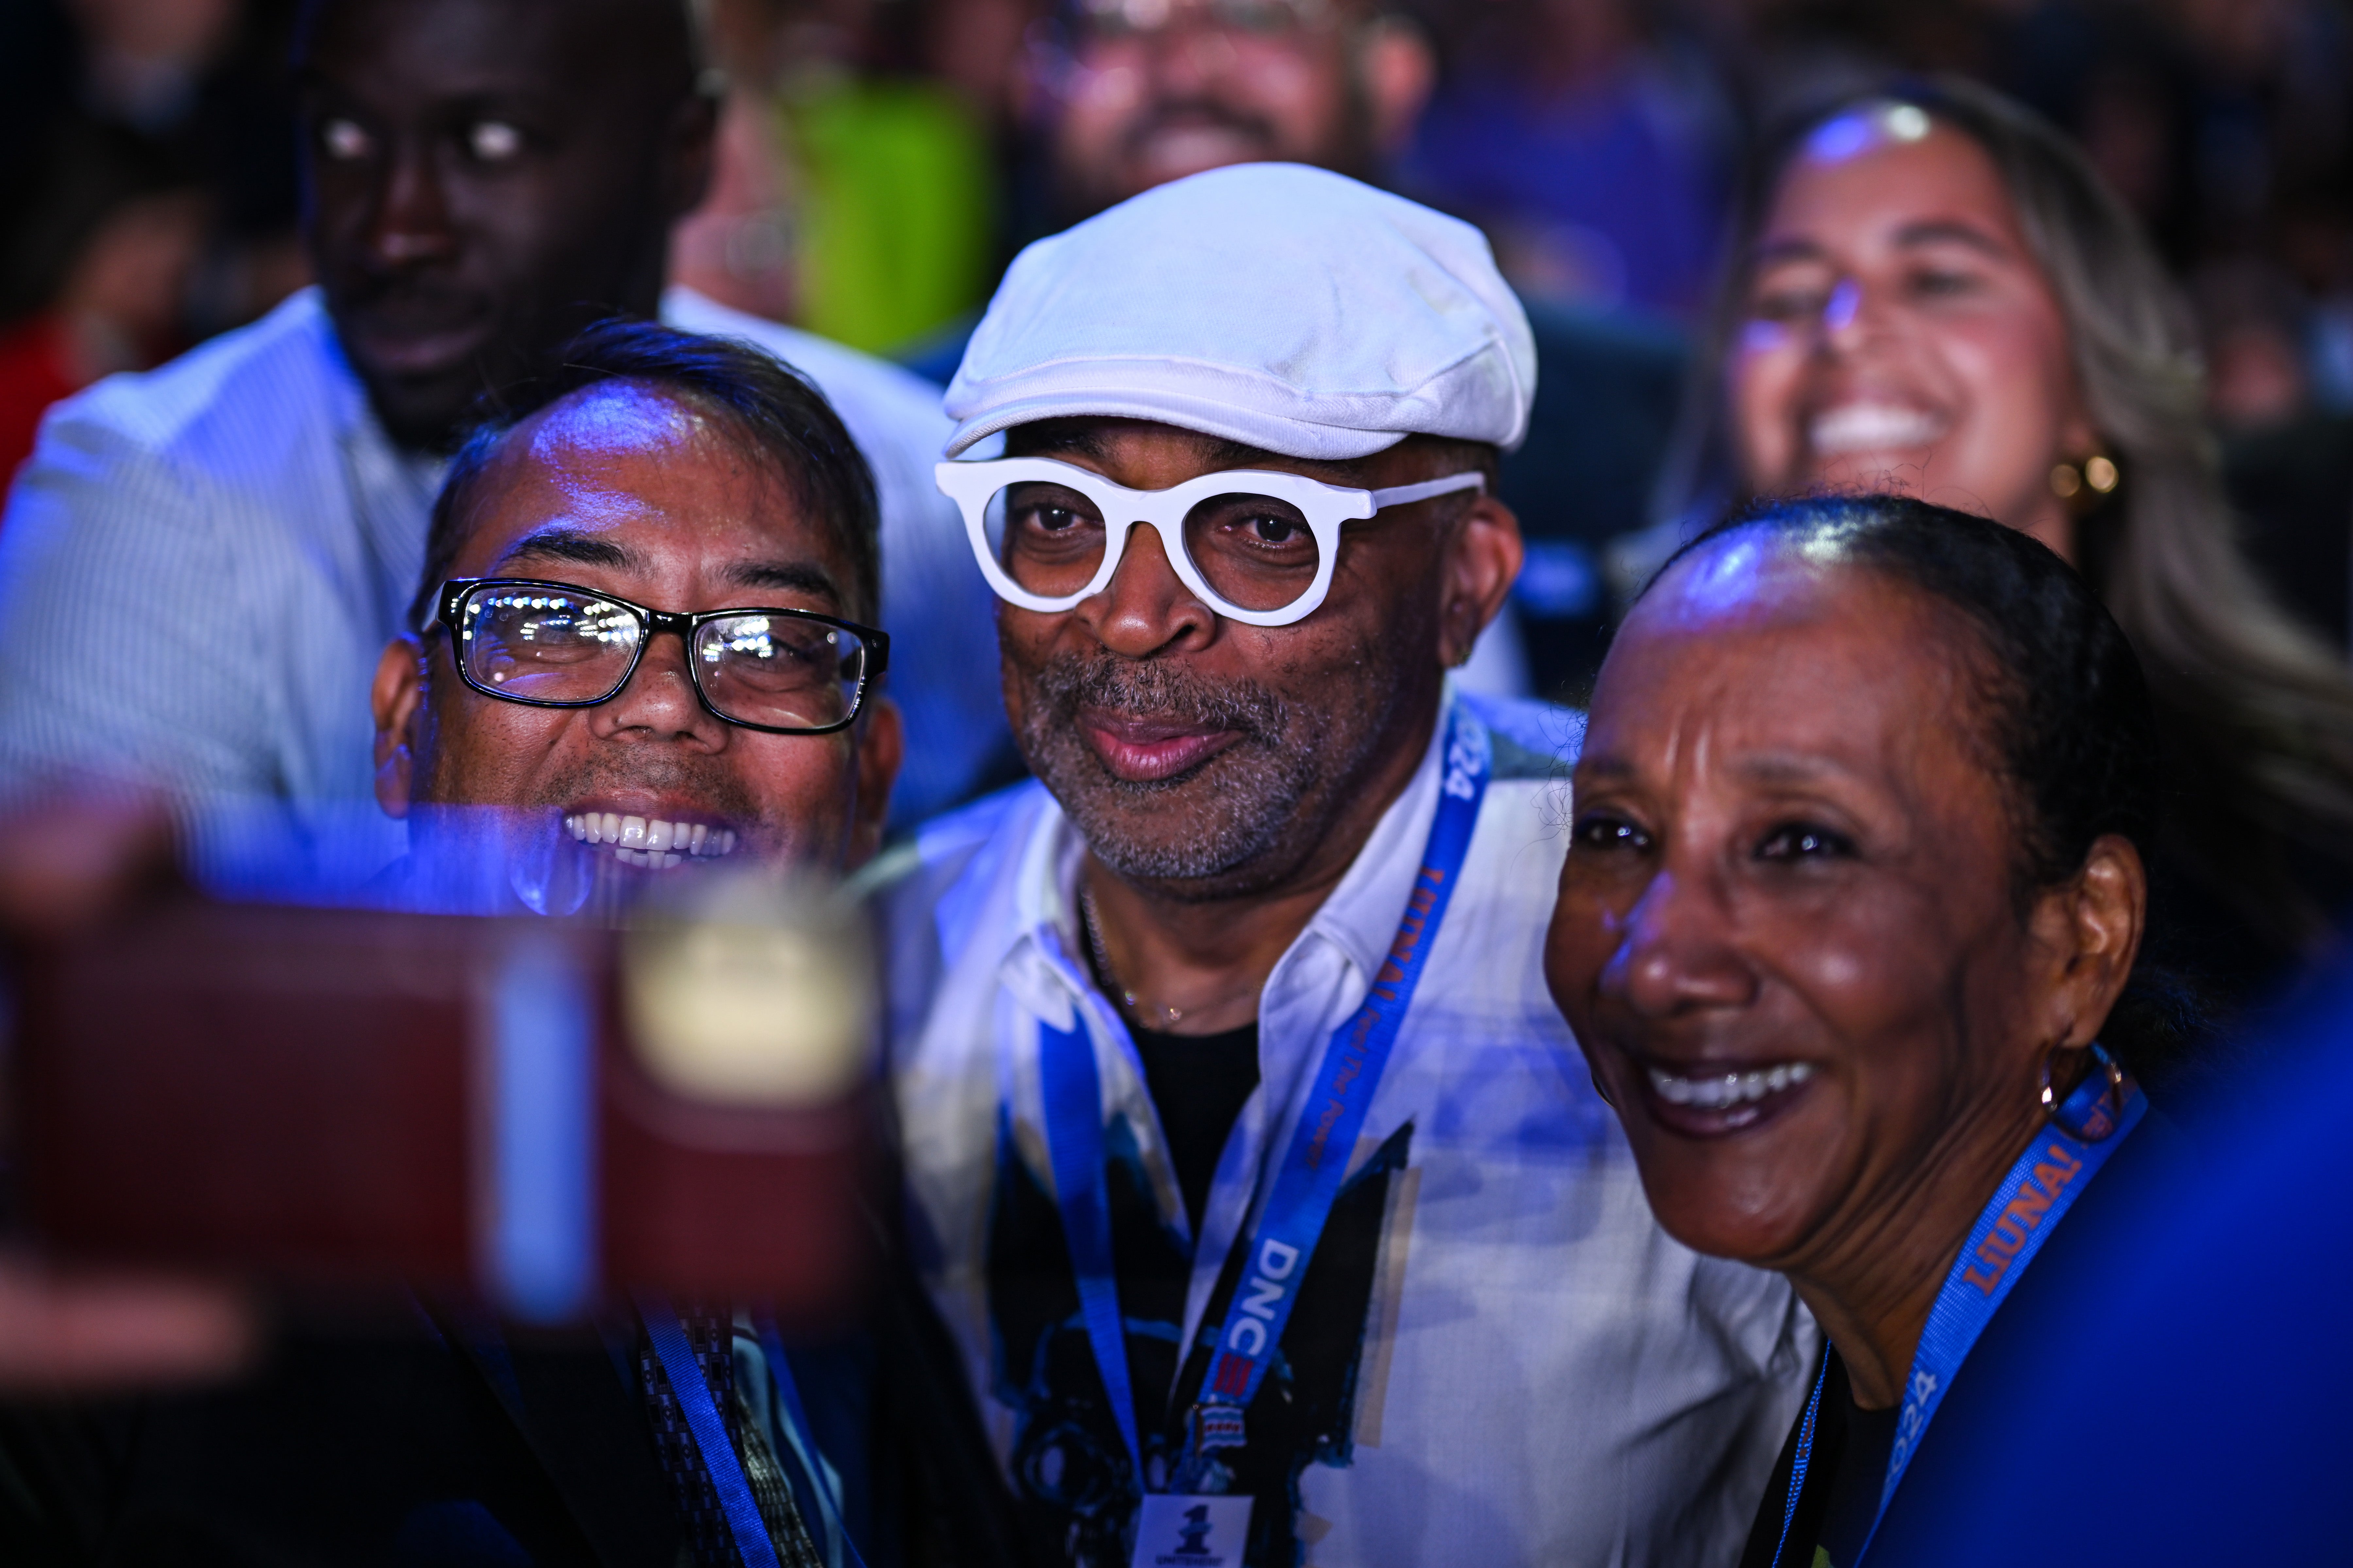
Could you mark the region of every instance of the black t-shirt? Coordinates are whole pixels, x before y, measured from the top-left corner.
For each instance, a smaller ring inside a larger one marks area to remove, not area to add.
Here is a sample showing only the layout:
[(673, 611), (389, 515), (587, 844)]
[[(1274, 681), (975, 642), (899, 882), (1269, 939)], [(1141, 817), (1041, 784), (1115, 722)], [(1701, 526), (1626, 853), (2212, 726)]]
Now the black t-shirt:
[(1792, 1513), (1788, 1495), (1798, 1439), (1804, 1424), (1802, 1411), (1791, 1431), (1758, 1511), (1742, 1562), (1742, 1568), (1771, 1568), (1777, 1558), (1781, 1568), (1852, 1568), (1866, 1544), (1876, 1519), (1899, 1409), (1864, 1410), (1855, 1405), (1843, 1362), (1829, 1346), (1814, 1436), (1801, 1492)]
[(1239, 1113), (1260, 1081), (1258, 1024), (1254, 1021), (1235, 1029), (1210, 1036), (1180, 1036), (1131, 1027), (1148, 1089), (1168, 1143), (1171, 1160), (1190, 1222), (1197, 1235), (1219, 1159)]
[[(998, 1143), (998, 1181), (989, 1223), (987, 1292), (997, 1342), (992, 1395), (1014, 1415), (1007, 1465), (1038, 1562), (1124, 1568), (1134, 1557), (1138, 1485), (1087, 1328), (1059, 1205), (1009, 1138)], [(1256, 1566), (1302, 1562), (1300, 1482), (1308, 1467), (1347, 1464), (1391, 1177), (1410, 1165), (1412, 1123), (1396, 1130), (1345, 1183), (1304, 1270), (1280, 1351), (1248, 1413), (1246, 1443), (1217, 1452), (1224, 1492), (1255, 1499), (1243, 1560)], [(1187, 1450), (1187, 1416), (1207, 1378), (1227, 1309), (1240, 1283), (1246, 1246), (1230, 1246), (1190, 1336), (1185, 1327), (1196, 1252), (1162, 1205), (1125, 1118), (1106, 1125), (1104, 1189), (1137, 1437), (1148, 1482), (1166, 1486)], [(1255, 1027), (1190, 1037), (1130, 1031), (1166, 1140), (1176, 1184), (1197, 1234), (1231, 1128), (1260, 1079)]]
[(1900, 1408), (1865, 1410), (1852, 1404), (1851, 1389), (1842, 1391), (1844, 1436), (1818, 1546), (1817, 1563), (1825, 1558), (1837, 1568), (1850, 1568), (1861, 1556), (1876, 1521)]

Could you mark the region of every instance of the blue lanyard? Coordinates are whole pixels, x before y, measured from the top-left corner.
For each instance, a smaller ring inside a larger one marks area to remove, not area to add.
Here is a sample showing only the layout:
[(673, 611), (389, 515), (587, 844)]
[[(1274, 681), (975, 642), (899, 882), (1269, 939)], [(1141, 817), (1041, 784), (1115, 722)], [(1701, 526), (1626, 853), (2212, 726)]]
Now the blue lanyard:
[(849, 1568), (866, 1568), (850, 1537), (835, 1489), (827, 1484), (824, 1458), (818, 1447), (783, 1344), (781, 1334), (773, 1318), (763, 1314), (754, 1320), (770, 1373), (787, 1418), (787, 1432), (819, 1503), (829, 1539), (828, 1560), (839, 1568), (845, 1559)]
[(661, 1300), (649, 1297), (639, 1303), (651, 1346), (662, 1368), (714, 1486), (716, 1496), (745, 1568), (779, 1568), (777, 1555), (723, 1419), (677, 1314)]
[[(649, 1337), (714, 1486), (717, 1498), (745, 1568), (781, 1568), (774, 1545), (712, 1392), (697, 1363), (678, 1315), (659, 1297), (644, 1297), (638, 1302)], [(838, 1500), (831, 1494), (778, 1333), (771, 1321), (761, 1321), (761, 1339), (768, 1370), (793, 1427), (792, 1436), (825, 1512), (828, 1532), (836, 1536), (853, 1568), (864, 1566), (841, 1521)]]
[[(1242, 1413), (1265, 1378), (1350, 1157), (1465, 860), (1492, 764), (1485, 728), (1458, 701), (1450, 721), (1441, 758), (1441, 794), (1424, 855), (1396, 936), (1363, 1004), (1331, 1037), (1251, 1238), (1198, 1407), (1194, 1444), (1204, 1449), (1243, 1442)], [(1051, 1169), (1085, 1326), (1103, 1384), (1141, 1489), (1149, 1489), (1143, 1465), (1113, 1262), (1099, 1077), (1082, 1017), (1069, 1030), (1039, 1025), (1041, 1078)]]
[[(2042, 1129), (2013, 1164), (1969, 1233), (1936, 1300), (1910, 1369), (1879, 1504), (1856, 1561), (1863, 1557), (1920, 1442), (1965, 1358), (2059, 1221), (2147, 1110), (2147, 1100), (2137, 1086), (2126, 1080), (2113, 1131), (2095, 1142), (2084, 1142), (2052, 1124)], [(1794, 1460), (1781, 1540), (1773, 1561), (1778, 1568), (1808, 1467), (1827, 1367), (1827, 1358), (1805, 1412)], [(2060, 1110), (2076, 1125), (2084, 1125), (2111, 1088), (2107, 1077), (2096, 1069), (2069, 1096)]]

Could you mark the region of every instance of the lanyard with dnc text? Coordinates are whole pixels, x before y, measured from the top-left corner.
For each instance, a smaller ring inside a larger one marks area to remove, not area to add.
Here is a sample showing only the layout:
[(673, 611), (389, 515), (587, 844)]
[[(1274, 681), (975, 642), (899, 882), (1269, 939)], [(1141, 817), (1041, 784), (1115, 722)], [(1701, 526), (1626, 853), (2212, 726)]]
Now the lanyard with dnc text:
[[(1935, 1301), (1907, 1379), (1878, 1508), (1857, 1560), (1865, 1554), (1909, 1462), (1963, 1361), (2050, 1234), (2094, 1176), (2143, 1118), (2147, 1102), (2137, 1086), (2126, 1079), (2118, 1112), (2110, 1120), (2103, 1104), (2112, 1089), (2107, 1076), (2095, 1069), (2066, 1100), (2059, 1112), (2070, 1124), (2101, 1135), (2081, 1140), (2053, 1124), (2045, 1127), (2015, 1163), (1973, 1226)], [(1778, 1568), (1804, 1483), (1823, 1389), (1820, 1375), (1801, 1425), (1786, 1503), (1781, 1543), (1773, 1561)]]
[[(1363, 1003), (1330, 1037), (1264, 1204), (1195, 1413), (1192, 1445), (1199, 1450), (1243, 1443), (1243, 1414), (1270, 1367), (1305, 1270), (1341, 1186), (1350, 1155), (1461, 870), (1488, 779), (1492, 749), (1484, 726), (1458, 701), (1445, 738), (1439, 807), (1398, 931)], [(1085, 1325), (1107, 1395), (1143, 1490), (1151, 1490), (1143, 1464), (1114, 1272), (1098, 1069), (1081, 1018), (1071, 1031), (1040, 1026), (1040, 1067), (1053, 1176)]]

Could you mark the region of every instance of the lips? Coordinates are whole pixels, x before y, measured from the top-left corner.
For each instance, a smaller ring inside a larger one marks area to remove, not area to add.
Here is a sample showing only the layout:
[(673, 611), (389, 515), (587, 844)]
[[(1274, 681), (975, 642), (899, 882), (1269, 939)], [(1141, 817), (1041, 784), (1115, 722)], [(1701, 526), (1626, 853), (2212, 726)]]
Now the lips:
[(1171, 779), (1202, 764), (1242, 738), (1240, 731), (1087, 709), (1078, 715), (1078, 729), (1092, 751), (1114, 776), (1134, 784)]
[(449, 373), (478, 355), (492, 329), (492, 312), (483, 301), (434, 293), (389, 292), (353, 303), (339, 313), (338, 331), (354, 355), (381, 373), (412, 378)]
[(1803, 1096), (1820, 1073), (1811, 1063), (1788, 1062), (1676, 1064), (1642, 1063), (1642, 1100), (1652, 1119), (1671, 1130), (1694, 1138), (1718, 1137), (1744, 1131), (1780, 1114)]
[(1136, 145), (1138, 161), (1155, 171), (1188, 174), (1258, 159), (1267, 154), (1267, 140), (1247, 129), (1228, 123), (1194, 121), (1162, 124)]

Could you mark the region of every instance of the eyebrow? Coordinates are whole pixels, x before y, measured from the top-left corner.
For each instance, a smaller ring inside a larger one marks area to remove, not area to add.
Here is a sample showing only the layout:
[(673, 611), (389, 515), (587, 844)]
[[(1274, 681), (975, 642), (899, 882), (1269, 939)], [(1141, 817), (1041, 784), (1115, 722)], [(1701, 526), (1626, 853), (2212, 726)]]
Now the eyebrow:
[(1957, 243), (1996, 258), (2008, 258), (2010, 248), (1975, 225), (1954, 219), (1926, 220), (1906, 226), (1897, 232), (1896, 244), (1903, 247), (1938, 243)]
[(1635, 776), (1639, 771), (1630, 760), (1608, 755), (1597, 756), (1588, 752), (1580, 757), (1577, 765), (1577, 772), (1611, 779), (1629, 778)]
[[(508, 548), (497, 564), (501, 567), (529, 561), (546, 561), (628, 571), (644, 566), (643, 556), (607, 538), (564, 524), (549, 524), (524, 536)], [(814, 563), (787, 560), (743, 562), (729, 568), (724, 580), (736, 586), (755, 590), (778, 590), (809, 595), (837, 607), (848, 602), (833, 576)]]
[[(1975, 226), (1957, 219), (1930, 219), (1903, 226), (1894, 236), (1894, 245), (1901, 249), (1936, 244), (1958, 243), (1996, 259), (2010, 257), (2010, 248)], [(1828, 259), (1825, 248), (1810, 239), (1793, 237), (1763, 242), (1752, 251), (1751, 268), (1784, 262)]]
[(1826, 259), (1826, 253), (1820, 246), (1808, 239), (1789, 238), (1761, 242), (1752, 250), (1750, 266), (1754, 268), (1786, 261), (1818, 260)]
[(1099, 431), (1085, 426), (1061, 427), (1050, 426), (1043, 432), (1024, 432), (1020, 440), (1010, 444), (1020, 447), (1020, 455), (1039, 456), (1072, 455), (1085, 457), (1100, 462), (1104, 459), (1107, 447)]
[[(1818, 783), (1826, 779), (1852, 777), (1856, 770), (1834, 759), (1783, 753), (1768, 753), (1739, 759), (1727, 770), (1743, 781), (1769, 784), (1802, 784)], [(1641, 771), (1636, 763), (1626, 757), (1588, 754), (1579, 760), (1577, 771), (1589, 776), (1611, 780), (1638, 778)]]
[(1740, 759), (1731, 769), (1738, 776), (1753, 782), (1767, 784), (1802, 784), (1818, 783), (1825, 779), (1852, 777), (1855, 770), (1834, 758), (1783, 753), (1769, 753)]
[(637, 553), (603, 537), (561, 523), (545, 525), (516, 540), (499, 558), (499, 566), (527, 560), (544, 560), (626, 570), (642, 564)]
[(837, 608), (846, 601), (831, 574), (813, 564), (801, 562), (770, 561), (740, 563), (727, 571), (727, 581), (744, 588), (781, 590), (799, 593), (822, 599)]

